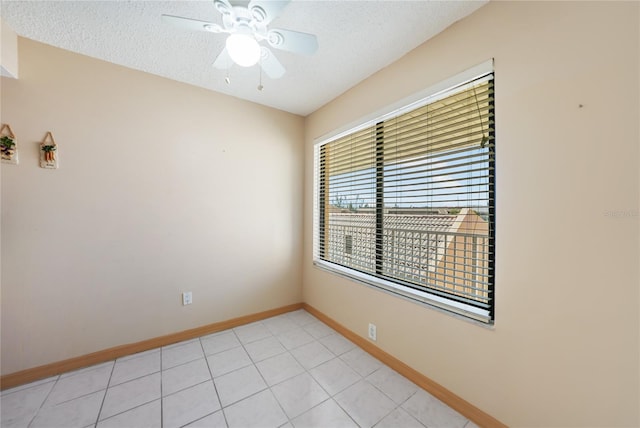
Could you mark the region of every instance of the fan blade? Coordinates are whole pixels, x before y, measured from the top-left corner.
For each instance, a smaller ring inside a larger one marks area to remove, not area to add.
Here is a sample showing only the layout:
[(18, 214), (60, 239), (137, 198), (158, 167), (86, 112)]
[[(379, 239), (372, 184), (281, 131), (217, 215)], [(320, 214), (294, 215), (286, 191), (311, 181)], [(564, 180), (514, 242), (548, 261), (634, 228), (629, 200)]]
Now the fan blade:
[(274, 48), (291, 52), (298, 54), (312, 55), (317, 51), (318, 47), (317, 39), (315, 35), (290, 30), (280, 29), (275, 29), (268, 31), (267, 42)]
[(232, 15), (233, 13), (233, 8), (231, 4), (230, 4), (228, 0), (214, 0), (214, 5), (219, 12), (223, 15)]
[(253, 0), (248, 4), (248, 8), (253, 18), (259, 23), (266, 26), (281, 13), (281, 12), (288, 4), (291, 0)]
[(185, 29), (199, 31), (206, 31), (215, 33), (219, 33), (225, 30), (218, 24), (204, 21), (181, 17), (169, 15), (162, 15), (162, 18), (164, 21)]
[(260, 64), (263, 70), (267, 76), (273, 79), (277, 79), (281, 77), (285, 74), (285, 69), (277, 58), (273, 54), (269, 49), (265, 47), (261, 47), (261, 55)]
[(220, 53), (215, 60), (213, 64), (213, 67), (217, 69), (228, 69), (233, 63), (232, 59), (231, 58), (228, 53), (226, 46)]

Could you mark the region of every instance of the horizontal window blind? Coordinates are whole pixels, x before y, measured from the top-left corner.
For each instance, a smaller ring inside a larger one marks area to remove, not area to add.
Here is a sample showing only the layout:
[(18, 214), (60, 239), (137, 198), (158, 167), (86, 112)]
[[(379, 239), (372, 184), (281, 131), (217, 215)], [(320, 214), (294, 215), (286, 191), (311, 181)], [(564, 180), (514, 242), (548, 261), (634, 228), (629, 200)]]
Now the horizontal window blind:
[(395, 113), (374, 121), (356, 131), (316, 145), (314, 247), (314, 260), (327, 268), (336, 268), (340, 273), (437, 306), (487, 322), (492, 322), (494, 315), (495, 170), (494, 85), (492, 72)]

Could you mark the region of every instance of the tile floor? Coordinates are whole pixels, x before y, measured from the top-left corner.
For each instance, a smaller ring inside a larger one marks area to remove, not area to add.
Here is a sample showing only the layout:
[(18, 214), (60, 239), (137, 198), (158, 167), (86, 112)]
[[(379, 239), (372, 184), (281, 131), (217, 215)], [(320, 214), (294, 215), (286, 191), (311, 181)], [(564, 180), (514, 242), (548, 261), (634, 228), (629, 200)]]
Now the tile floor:
[(0, 400), (1, 427), (5, 428), (20, 427), (108, 428), (181, 427), (318, 427), (327, 428), (350, 427), (431, 427), (472, 428), (474, 424), (368, 354), (305, 311), (300, 310), (240, 327), (130, 356), (3, 391)]

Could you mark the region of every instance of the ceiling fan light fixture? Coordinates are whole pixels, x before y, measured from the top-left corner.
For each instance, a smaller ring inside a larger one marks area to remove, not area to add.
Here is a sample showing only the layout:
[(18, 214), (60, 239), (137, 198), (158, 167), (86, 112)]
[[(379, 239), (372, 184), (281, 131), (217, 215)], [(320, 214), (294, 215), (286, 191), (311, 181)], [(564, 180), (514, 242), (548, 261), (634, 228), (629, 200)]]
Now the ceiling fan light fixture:
[(236, 33), (229, 36), (226, 41), (226, 47), (229, 55), (235, 63), (243, 67), (250, 67), (254, 65), (259, 61), (261, 53), (260, 47), (256, 39), (250, 35), (240, 33)]
[(271, 22), (280, 15), (282, 11), (292, 0), (210, 0), (214, 3), (215, 7), (222, 15), (222, 24), (170, 15), (162, 15), (164, 20), (190, 30), (204, 31), (226, 34), (226, 45), (215, 58), (212, 65), (215, 69), (228, 71), (233, 64), (248, 68), (259, 64), (260, 69), (271, 79), (277, 79), (283, 76), (286, 70), (282, 64), (266, 45), (276, 49), (302, 55), (312, 55), (319, 49), (316, 35), (281, 28), (277, 29), (268, 28)]

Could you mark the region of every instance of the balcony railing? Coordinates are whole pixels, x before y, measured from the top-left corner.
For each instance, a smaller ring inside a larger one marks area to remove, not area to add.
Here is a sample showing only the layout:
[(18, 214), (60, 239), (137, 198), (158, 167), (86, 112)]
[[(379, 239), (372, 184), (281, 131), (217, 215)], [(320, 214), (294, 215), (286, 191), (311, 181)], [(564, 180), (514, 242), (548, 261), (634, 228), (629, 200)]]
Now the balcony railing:
[[(415, 288), (422, 289), (437, 293), (456, 296), (461, 299), (483, 305), (489, 301), (489, 266), (490, 240), (486, 233), (482, 234), (389, 228), (384, 228), (383, 233), (383, 256), (381, 270), (382, 276), (399, 281)], [(376, 271), (376, 232), (374, 228), (364, 226), (331, 224), (328, 235), (327, 261), (375, 275)]]

